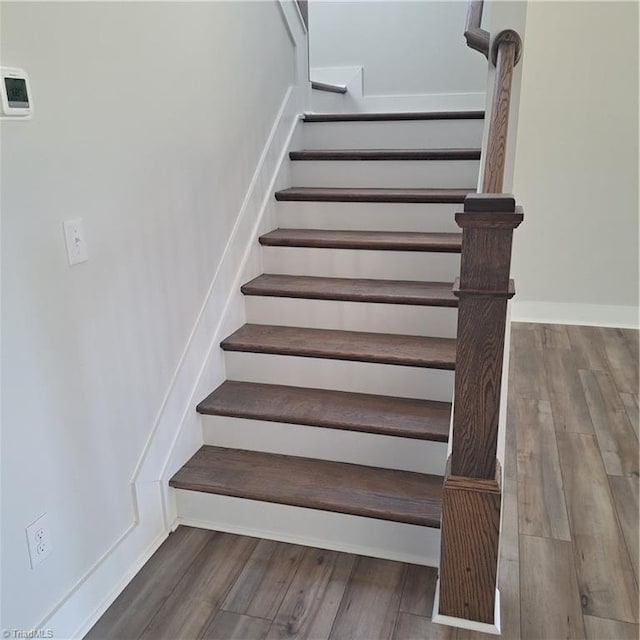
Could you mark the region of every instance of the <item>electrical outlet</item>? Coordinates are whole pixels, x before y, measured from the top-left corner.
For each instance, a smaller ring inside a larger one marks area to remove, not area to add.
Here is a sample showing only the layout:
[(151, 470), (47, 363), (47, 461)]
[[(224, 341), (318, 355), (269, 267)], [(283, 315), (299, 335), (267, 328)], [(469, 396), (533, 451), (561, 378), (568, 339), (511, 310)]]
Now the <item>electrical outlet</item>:
[(33, 568), (47, 557), (52, 552), (52, 544), (47, 514), (46, 513), (26, 528), (27, 541), (28, 545), (31, 567)]
[(69, 265), (73, 265), (84, 262), (88, 260), (88, 253), (84, 235), (83, 221), (80, 217), (72, 220), (63, 221), (63, 227)]

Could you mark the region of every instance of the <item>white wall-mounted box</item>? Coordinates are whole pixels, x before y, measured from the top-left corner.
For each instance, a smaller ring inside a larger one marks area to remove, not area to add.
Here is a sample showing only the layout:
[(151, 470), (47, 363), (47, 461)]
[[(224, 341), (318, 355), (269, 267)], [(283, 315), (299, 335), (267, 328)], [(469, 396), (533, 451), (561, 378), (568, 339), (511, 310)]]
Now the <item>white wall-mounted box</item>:
[(0, 67), (0, 105), (2, 118), (26, 119), (31, 118), (33, 111), (31, 90), (28, 76), (22, 69), (4, 67)]

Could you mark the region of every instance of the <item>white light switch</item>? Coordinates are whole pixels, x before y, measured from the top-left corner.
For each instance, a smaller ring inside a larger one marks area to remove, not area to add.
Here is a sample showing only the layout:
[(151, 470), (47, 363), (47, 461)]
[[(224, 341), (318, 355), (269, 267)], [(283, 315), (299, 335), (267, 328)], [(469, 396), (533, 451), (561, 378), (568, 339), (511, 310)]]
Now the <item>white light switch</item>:
[(88, 255), (86, 243), (84, 237), (83, 221), (81, 217), (76, 219), (64, 221), (63, 226), (69, 264), (73, 265), (84, 262), (88, 260)]

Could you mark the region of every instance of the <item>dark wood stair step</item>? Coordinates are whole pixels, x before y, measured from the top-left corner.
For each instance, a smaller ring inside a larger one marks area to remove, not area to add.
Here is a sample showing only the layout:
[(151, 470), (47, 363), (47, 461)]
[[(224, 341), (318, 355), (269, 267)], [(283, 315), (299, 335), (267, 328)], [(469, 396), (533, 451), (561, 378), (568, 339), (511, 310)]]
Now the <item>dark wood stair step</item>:
[(277, 229), (260, 237), (259, 242), (266, 246), (299, 247), (397, 251), (411, 251), (461, 253), (462, 233), (436, 233), (381, 231), (354, 231), (299, 229)]
[(334, 93), (343, 94), (347, 94), (347, 87), (344, 85), (340, 85), (315, 81), (311, 81), (312, 90), (316, 90)]
[(234, 351), (356, 361), (369, 362), (451, 370), (455, 368), (456, 339), (388, 334), (266, 325), (246, 324), (220, 343), (223, 350)]
[(443, 478), (439, 476), (275, 454), (209, 446), (204, 446), (173, 476), (169, 484), (174, 488), (296, 506), (438, 528), (440, 523)]
[(450, 403), (416, 399), (269, 384), (233, 381), (226, 381), (198, 405), (197, 410), (201, 414), (223, 416), (330, 428), (441, 442), (448, 441), (451, 407)]
[(481, 155), (481, 149), (464, 148), (462, 149), (319, 149), (291, 151), (289, 155), (291, 160), (296, 161), (419, 161), (442, 160), (479, 160)]
[(278, 201), (306, 201), (329, 202), (372, 202), (395, 203), (463, 203), (467, 195), (476, 192), (476, 188), (450, 188), (446, 189), (428, 188), (384, 188), (336, 187), (293, 187), (275, 192), (275, 196)]
[(438, 112), (397, 112), (375, 113), (308, 113), (304, 115), (304, 122), (310, 123), (327, 122), (370, 121), (393, 121), (416, 120), (440, 120), (463, 119), (484, 119), (485, 111), (440, 111)]
[(242, 293), (246, 295), (365, 302), (448, 307), (457, 307), (458, 299), (452, 293), (453, 283), (439, 282), (424, 282), (323, 277), (263, 274), (242, 286)]

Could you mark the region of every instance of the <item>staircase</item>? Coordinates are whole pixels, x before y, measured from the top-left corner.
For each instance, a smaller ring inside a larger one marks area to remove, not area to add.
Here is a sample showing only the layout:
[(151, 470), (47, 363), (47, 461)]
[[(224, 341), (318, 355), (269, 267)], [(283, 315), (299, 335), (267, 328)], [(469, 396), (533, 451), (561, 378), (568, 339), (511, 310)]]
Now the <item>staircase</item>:
[(171, 478), (182, 522), (434, 565), (439, 561), (439, 532), (456, 359), (457, 298), (451, 292), (460, 269), (461, 235), (453, 217), (467, 195), (477, 189), (483, 112), (446, 112), (442, 113), (344, 114), (308, 114), (301, 123), (300, 148), (290, 151), (291, 188), (276, 192), (278, 228), (261, 236), (264, 273), (243, 285), (247, 323), (222, 341), (228, 379), (199, 404), (205, 445)]

